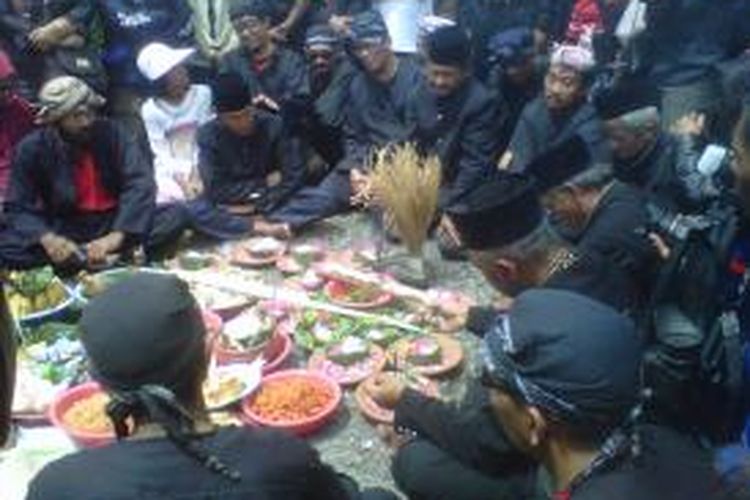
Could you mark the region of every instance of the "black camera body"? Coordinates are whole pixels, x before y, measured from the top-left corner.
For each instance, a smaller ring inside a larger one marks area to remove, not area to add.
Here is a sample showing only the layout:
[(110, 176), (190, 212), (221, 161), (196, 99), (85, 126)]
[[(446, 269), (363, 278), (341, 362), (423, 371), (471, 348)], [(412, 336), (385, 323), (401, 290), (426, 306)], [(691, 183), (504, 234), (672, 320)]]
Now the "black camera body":
[(720, 197), (701, 215), (676, 214), (657, 206), (649, 206), (650, 228), (666, 240), (672, 251), (657, 280), (649, 303), (649, 342), (643, 365), (643, 385), (652, 396), (646, 407), (646, 414), (650, 420), (700, 434), (716, 444), (733, 439), (741, 426), (742, 388), (742, 373), (741, 334), (736, 314), (726, 289), (732, 246), (739, 229), (739, 211), (730, 198)]

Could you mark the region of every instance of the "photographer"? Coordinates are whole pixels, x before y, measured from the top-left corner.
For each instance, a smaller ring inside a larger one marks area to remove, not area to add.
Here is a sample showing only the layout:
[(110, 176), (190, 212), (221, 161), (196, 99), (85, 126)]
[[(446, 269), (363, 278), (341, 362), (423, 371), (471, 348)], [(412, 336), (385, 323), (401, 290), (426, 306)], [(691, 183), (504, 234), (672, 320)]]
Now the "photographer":
[[(699, 215), (687, 215), (652, 209), (652, 226), (656, 227), (665, 260), (651, 299), (652, 347), (644, 362), (644, 383), (653, 393), (650, 418), (703, 436), (715, 444), (737, 441), (747, 410), (747, 389), (743, 385), (743, 362), (747, 365), (748, 325), (750, 306), (747, 285), (750, 280), (750, 235), (747, 215), (750, 204), (750, 130), (747, 109), (735, 130), (733, 145), (734, 155), (725, 152), (726, 161), (716, 162), (718, 173), (717, 194), (706, 198), (705, 206)], [(685, 413), (684, 408), (695, 408)]]

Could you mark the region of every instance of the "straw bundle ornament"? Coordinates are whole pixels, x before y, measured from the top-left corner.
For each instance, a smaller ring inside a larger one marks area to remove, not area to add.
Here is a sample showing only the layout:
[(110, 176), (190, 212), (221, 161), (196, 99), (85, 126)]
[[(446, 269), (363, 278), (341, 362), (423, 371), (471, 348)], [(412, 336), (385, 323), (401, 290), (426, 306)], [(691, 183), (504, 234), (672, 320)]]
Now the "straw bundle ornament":
[(384, 211), (388, 225), (392, 224), (398, 235), (412, 254), (419, 254), (434, 220), (437, 209), (439, 191), (441, 180), (441, 169), (439, 159), (435, 156), (421, 156), (413, 143), (388, 146), (376, 152), (373, 165), (369, 179), (376, 202)]

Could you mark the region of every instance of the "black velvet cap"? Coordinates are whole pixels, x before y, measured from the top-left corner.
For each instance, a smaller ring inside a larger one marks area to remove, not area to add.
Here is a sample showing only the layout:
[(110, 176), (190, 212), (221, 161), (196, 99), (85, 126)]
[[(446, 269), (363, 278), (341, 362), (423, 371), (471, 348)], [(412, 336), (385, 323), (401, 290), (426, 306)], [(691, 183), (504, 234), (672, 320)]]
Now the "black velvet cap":
[(532, 289), (517, 297), (508, 315), (486, 334), (482, 351), (486, 372), (498, 386), (508, 388), (528, 404), (545, 409), (568, 424), (618, 425), (637, 402), (639, 387), (639, 369), (642, 351), (634, 323), (629, 318), (608, 306), (585, 296), (567, 290)]
[(455, 226), (461, 238), (462, 243), (470, 250), (485, 250), (499, 248), (520, 240), (532, 233), (544, 221), (544, 214), (532, 181), (526, 175), (499, 173), (495, 176), (483, 182), (447, 209), (447, 214)]
[(251, 103), (251, 96), (242, 78), (237, 73), (227, 73), (218, 75), (212, 86), (214, 107), (217, 113), (221, 113), (239, 111), (248, 107)]
[(614, 86), (599, 93), (594, 99), (594, 104), (602, 121), (614, 119), (643, 108), (660, 106), (660, 100), (658, 90), (653, 86), (641, 81), (630, 80), (624, 80)]
[(591, 165), (591, 156), (587, 144), (576, 134), (574, 137), (556, 146), (534, 159), (526, 168), (526, 173), (533, 178), (538, 192), (542, 194), (563, 184), (570, 179), (588, 169)]
[(194, 365), (204, 359), (206, 330), (198, 307), (186, 283), (173, 275), (156, 273), (140, 273), (112, 286), (90, 302), (85, 309), (81, 321), (81, 338), (89, 359), (94, 377), (108, 387), (118, 390), (134, 390), (144, 385), (160, 385), (171, 387), (178, 384), (188, 371), (194, 369)]
[(445, 26), (437, 29), (428, 36), (426, 42), (426, 49), (429, 60), (434, 63), (440, 65), (456, 67), (464, 67), (468, 66), (471, 55), (471, 46), (469, 38), (466, 32), (461, 28), (457, 26)]

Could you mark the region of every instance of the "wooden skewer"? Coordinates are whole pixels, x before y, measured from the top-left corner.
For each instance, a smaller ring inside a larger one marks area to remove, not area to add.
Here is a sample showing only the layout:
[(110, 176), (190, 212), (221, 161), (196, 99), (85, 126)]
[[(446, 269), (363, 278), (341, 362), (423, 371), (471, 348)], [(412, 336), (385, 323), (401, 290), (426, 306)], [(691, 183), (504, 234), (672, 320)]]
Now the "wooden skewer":
[(232, 279), (219, 282), (197, 272), (179, 271), (176, 273), (188, 282), (251, 298), (269, 300), (280, 299), (301, 307), (333, 313), (338, 315), (370, 320), (385, 325), (420, 334), (426, 333), (423, 329), (402, 321), (388, 317), (351, 309), (324, 302), (311, 299), (304, 293), (282, 288), (271, 287), (262, 282), (252, 281), (232, 282)]

